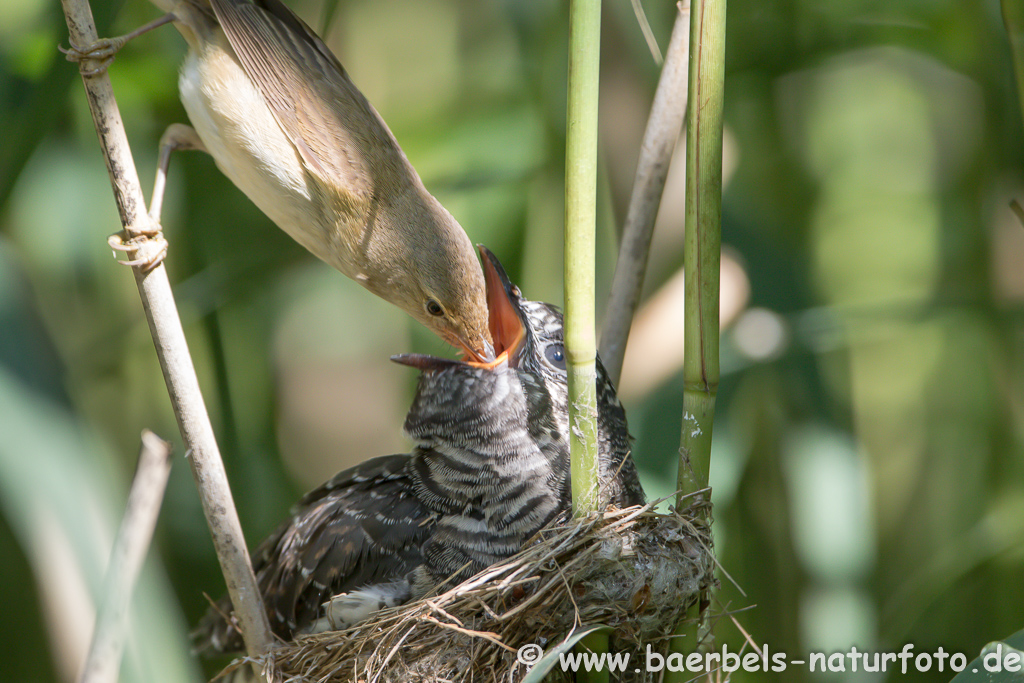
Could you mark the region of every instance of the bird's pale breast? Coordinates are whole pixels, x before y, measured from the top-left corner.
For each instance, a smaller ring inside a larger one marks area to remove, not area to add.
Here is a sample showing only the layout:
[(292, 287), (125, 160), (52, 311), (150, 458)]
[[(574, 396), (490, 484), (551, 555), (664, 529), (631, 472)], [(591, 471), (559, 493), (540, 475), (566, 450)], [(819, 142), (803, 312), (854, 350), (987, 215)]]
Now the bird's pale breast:
[(220, 169), (266, 215), (294, 239), (319, 258), (351, 277), (355, 275), (347, 253), (339, 248), (334, 226), (325, 225), (311, 181), (294, 146), (281, 129), (264, 99), (235, 58), (221, 34), (217, 42), (208, 42), (189, 51), (180, 71), (179, 86), (181, 99), (195, 130)]

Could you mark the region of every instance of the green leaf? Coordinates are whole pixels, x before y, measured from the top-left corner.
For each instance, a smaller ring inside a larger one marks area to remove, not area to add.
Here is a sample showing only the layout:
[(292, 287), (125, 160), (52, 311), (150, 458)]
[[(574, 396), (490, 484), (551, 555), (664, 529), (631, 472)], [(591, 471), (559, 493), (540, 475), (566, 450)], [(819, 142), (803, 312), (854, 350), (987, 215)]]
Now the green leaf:
[(549, 649), (544, 655), (528, 672), (521, 683), (540, 683), (559, 661), (560, 656), (569, 651), (584, 638), (592, 634), (600, 632), (611, 632), (611, 627), (603, 625), (595, 625), (573, 632), (565, 640)]
[(984, 647), (978, 657), (972, 660), (950, 683), (974, 683), (978, 681), (989, 683), (1024, 683), (1024, 629), (1000, 641), (991, 642)]

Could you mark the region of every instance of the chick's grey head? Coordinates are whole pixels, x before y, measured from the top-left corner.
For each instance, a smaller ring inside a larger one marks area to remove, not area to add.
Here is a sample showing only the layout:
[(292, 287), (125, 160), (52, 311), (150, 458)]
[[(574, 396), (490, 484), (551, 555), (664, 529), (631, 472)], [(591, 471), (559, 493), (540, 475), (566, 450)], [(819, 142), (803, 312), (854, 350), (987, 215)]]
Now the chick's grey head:
[[(459, 361), (414, 354), (396, 356), (393, 360), (423, 370), (415, 397), (405, 423), (406, 432), (421, 446), (435, 448), (469, 448), (499, 457), (519, 450), (523, 440), (529, 439), (551, 457), (562, 480), (552, 484), (569, 489), (568, 396), (562, 313), (553, 305), (524, 299), (494, 255), (481, 245), (487, 291), (490, 330), (497, 359), (492, 362)], [(625, 413), (599, 359), (598, 363), (599, 454), (603, 498), (623, 507), (645, 502), (629, 451), (630, 443)]]

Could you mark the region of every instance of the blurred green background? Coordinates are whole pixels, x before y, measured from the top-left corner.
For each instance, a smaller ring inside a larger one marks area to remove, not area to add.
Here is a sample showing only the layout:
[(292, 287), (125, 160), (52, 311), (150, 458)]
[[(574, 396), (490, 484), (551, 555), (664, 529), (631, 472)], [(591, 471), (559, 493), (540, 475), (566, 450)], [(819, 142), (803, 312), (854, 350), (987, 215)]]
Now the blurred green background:
[[(746, 595), (724, 576), (718, 606), (773, 651), (894, 650), (978, 652), (983, 644), (1024, 627), (1024, 232), (1007, 205), (1023, 197), (1021, 116), (997, 0), (732, 0), (728, 6), (723, 371), (712, 467), (719, 560)], [(132, 277), (112, 259), (104, 238), (120, 227), (75, 66), (55, 51), (67, 39), (60, 8), (53, 0), (4, 0), (0, 5), (0, 616), (0, 680), (72, 681), (89, 640), (92, 604), (145, 426), (180, 444)], [(301, 493), (356, 461), (408, 448), (400, 429), (416, 374), (388, 362), (388, 355), (415, 350), (451, 353), (410, 320), (305, 253), (258, 212), (201, 153), (180, 153), (173, 160), (163, 224), (172, 247), (167, 265), (249, 542), (267, 535)], [(327, 40), (389, 125), (428, 185), (476, 241), (489, 245), (530, 297), (560, 303), (567, 4), (552, 0), (340, 0)], [(186, 632), (223, 586), (187, 464), (178, 456), (135, 610), (124, 681), (196, 681), (203, 667), (188, 655)], [(637, 321), (621, 388), (636, 439), (635, 452), (650, 497), (668, 494), (674, 481), (681, 407), (678, 271), (682, 261), (682, 149), (659, 216), (645, 312)], [(657, 70), (628, 0), (608, 0), (603, 23), (599, 286), (603, 303)], [(145, 187), (151, 186), (158, 137), (169, 123), (186, 120), (175, 87), (184, 41), (166, 27), (130, 43), (109, 70)], [(144, 0), (96, 2), (100, 35), (122, 34), (158, 15)], [(675, 3), (644, 1), (657, 42), (667, 45)], [(323, 27), (324, 6), (304, 0), (292, 6), (313, 25)], [(735, 674), (738, 680), (821, 678), (793, 668), (784, 674)], [(743, 637), (723, 616), (718, 638), (737, 649)], [(847, 673), (833, 680), (877, 680), (885, 676)], [(949, 681), (934, 669), (910, 680)]]

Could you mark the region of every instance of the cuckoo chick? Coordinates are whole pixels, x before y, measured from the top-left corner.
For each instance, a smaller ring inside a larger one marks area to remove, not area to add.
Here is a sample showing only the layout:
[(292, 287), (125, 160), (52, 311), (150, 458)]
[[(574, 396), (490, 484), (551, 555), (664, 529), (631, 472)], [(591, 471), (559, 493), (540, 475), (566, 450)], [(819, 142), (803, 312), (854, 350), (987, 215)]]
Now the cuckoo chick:
[[(499, 357), (489, 364), (414, 355), (396, 356), (393, 360), (422, 370), (414, 401), (405, 421), (405, 431), (416, 444), (411, 453), (375, 458), (339, 474), (300, 500), (290, 519), (256, 549), (253, 561), (274, 632), (286, 640), (295, 634), (342, 628), (361, 621), (376, 610), (417, 598), (454, 575), (454, 584), (515, 553), (547, 522), (571, 513), (567, 388), (561, 312), (548, 304), (524, 300), (492, 253), (482, 248), (490, 314), (490, 327)], [(600, 475), (604, 500), (621, 507), (644, 503), (644, 496), (631, 457), (626, 415), (598, 361), (599, 439)], [(197, 631), (199, 648), (233, 652), (242, 646), (240, 635), (223, 617), (231, 608), (226, 600), (208, 614)]]

